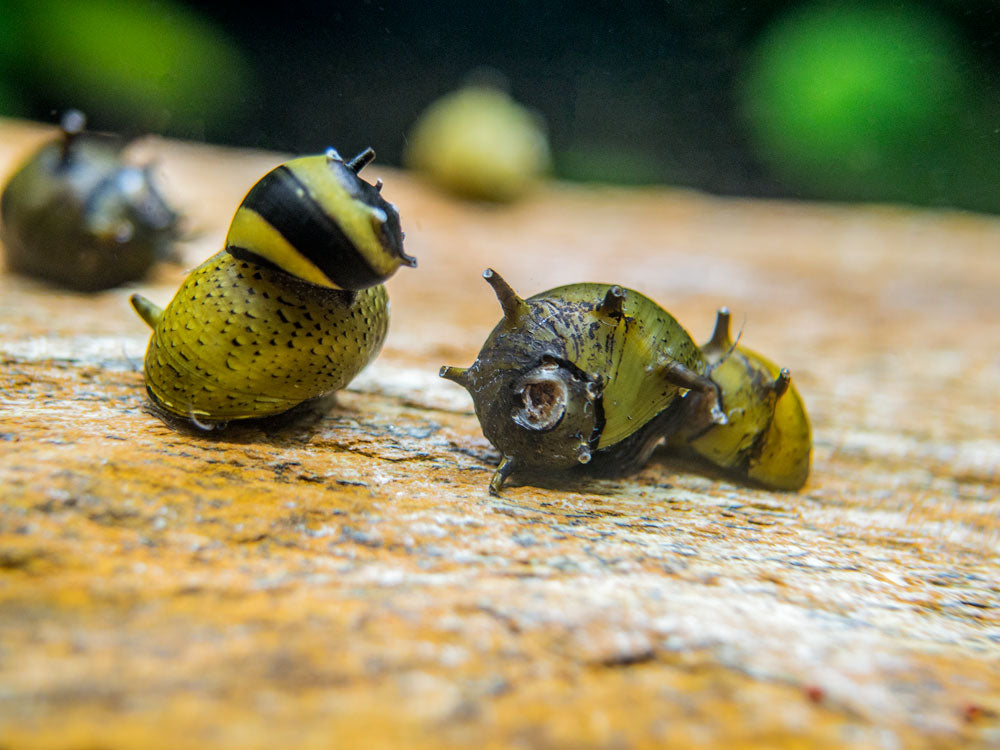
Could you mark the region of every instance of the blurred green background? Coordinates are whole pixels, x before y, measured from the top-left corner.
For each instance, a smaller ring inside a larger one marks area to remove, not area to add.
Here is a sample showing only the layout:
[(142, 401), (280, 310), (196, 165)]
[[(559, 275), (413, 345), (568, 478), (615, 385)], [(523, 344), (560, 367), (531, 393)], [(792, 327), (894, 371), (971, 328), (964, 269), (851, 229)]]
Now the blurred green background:
[(542, 113), (548, 125), (557, 176), (568, 179), (689, 186), (723, 194), (898, 202), (1000, 212), (1000, 5), (994, 0), (767, 1), (549, 2), (464, 3), (398, 1), (261, 5), (245, 2), (157, 0), (0, 0), (0, 115), (52, 121), (68, 106), (86, 110), (93, 128), (136, 134), (151, 131), (177, 137), (295, 152), (316, 151), (330, 145), (352, 153), (371, 143), (383, 161), (399, 163), (408, 129), (428, 103), (461, 84), (470, 71), (486, 66), (505, 76), (513, 97)]

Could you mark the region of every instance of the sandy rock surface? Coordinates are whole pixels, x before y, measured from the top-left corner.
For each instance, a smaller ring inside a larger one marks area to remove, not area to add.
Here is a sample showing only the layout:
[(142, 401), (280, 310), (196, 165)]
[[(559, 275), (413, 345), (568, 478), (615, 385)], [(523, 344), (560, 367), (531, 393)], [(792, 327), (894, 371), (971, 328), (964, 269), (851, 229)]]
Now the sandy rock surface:
[[(1000, 735), (1000, 219), (958, 213), (729, 200), (669, 189), (621, 190), (553, 185), (520, 204), (502, 208), (455, 202), (376, 162), (364, 175), (385, 178), (385, 196), (398, 205), (418, 270), (403, 269), (389, 283), (393, 317), (384, 353), (319, 421), (278, 430), (236, 428), (223, 439), (171, 431), (147, 410), (140, 366), (148, 331), (127, 305), (132, 290), (165, 304), (184, 277), (184, 266), (162, 265), (145, 284), (89, 295), (66, 292), (7, 273), (0, 274), (0, 747), (126, 748), (421, 747), (621, 748), (654, 746), (863, 748), (997, 746)], [(717, 306), (728, 305), (746, 344), (790, 368), (812, 418), (815, 441), (812, 478), (798, 494), (762, 491), (660, 450), (638, 476), (562, 487), (509, 484), (502, 499), (485, 494), (498, 455), (483, 438), (466, 393), (436, 376), (440, 364), (468, 365), (501, 313), (480, 272), (495, 267), (524, 296), (571, 281), (602, 281), (636, 288), (668, 308), (700, 341), (708, 338)], [(135, 147), (138, 158), (156, 157), (165, 191), (187, 214), (192, 237), (182, 249), (187, 268), (216, 252), (241, 195), (281, 157), (148, 139)], [(0, 121), (0, 173), (5, 174), (51, 130)]]

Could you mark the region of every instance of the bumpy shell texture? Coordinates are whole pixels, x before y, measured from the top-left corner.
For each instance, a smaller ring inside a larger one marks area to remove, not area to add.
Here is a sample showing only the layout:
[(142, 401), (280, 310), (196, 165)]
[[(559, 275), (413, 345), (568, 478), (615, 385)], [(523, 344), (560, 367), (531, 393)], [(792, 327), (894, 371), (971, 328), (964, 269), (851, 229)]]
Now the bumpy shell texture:
[(236, 212), (223, 250), (193, 271), (164, 310), (135, 294), (132, 305), (154, 330), (145, 358), (146, 387), (152, 401), (165, 416), (204, 428), (223, 426), (231, 421), (275, 417), (342, 388), (380, 352), (388, 328), (388, 297), (382, 281), (402, 265), (415, 266), (415, 260), (404, 253), (397, 209), (381, 197), (381, 181), (371, 186), (357, 175), (375, 154), (369, 149), (347, 163), (335, 152), (292, 160), (267, 173), (250, 191)]

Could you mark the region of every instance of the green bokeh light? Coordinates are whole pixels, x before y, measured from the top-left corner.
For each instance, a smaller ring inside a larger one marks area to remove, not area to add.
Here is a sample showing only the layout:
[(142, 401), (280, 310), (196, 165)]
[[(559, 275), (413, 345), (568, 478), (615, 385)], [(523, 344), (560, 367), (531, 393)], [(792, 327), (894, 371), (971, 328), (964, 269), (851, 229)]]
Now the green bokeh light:
[(914, 4), (820, 4), (803, 6), (778, 19), (760, 39), (745, 80), (742, 103), (760, 154), (778, 177), (808, 193), (830, 197), (934, 202), (941, 191), (935, 172), (940, 170), (942, 144), (954, 135), (954, 126), (968, 105), (968, 94), (962, 73), (967, 64), (960, 44), (948, 23)]
[(215, 123), (224, 123), (241, 111), (245, 104), (252, 77), (240, 51), (219, 30), (197, 14), (167, 0), (36, 0), (12, 5), (11, 9), (19, 21), (21, 66), (25, 74), (66, 105), (102, 112), (136, 127), (199, 137), (216, 130)]

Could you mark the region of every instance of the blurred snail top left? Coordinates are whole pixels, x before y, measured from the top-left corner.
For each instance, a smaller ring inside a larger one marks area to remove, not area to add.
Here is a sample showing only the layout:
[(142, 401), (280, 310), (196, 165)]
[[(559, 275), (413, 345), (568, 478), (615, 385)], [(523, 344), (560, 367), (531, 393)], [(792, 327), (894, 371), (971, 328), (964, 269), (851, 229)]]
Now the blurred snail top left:
[(3, 242), (7, 265), (11, 270), (75, 290), (98, 291), (142, 278), (157, 261), (174, 259), (174, 244), (180, 235), (180, 217), (168, 204), (154, 182), (151, 167), (130, 165), (122, 157), (127, 141), (112, 135), (85, 132), (86, 118), (80, 111), (71, 110), (62, 115), (60, 136), (37, 151), (13, 174), (0, 196), (0, 238)]

